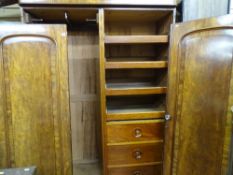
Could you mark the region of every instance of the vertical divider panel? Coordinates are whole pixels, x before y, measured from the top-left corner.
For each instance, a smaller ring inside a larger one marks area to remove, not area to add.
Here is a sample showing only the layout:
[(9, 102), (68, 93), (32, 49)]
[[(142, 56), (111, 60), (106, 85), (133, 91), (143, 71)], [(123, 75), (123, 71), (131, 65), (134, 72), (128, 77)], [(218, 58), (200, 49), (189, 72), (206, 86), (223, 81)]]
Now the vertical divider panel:
[(100, 96), (101, 118), (102, 136), (102, 153), (103, 159), (102, 157), (103, 163), (103, 175), (107, 175), (107, 169), (106, 162), (107, 158), (106, 143), (106, 95), (105, 88), (106, 84), (105, 73), (105, 45), (104, 41), (105, 33), (105, 24), (104, 13), (104, 9), (100, 9), (99, 12), (98, 16), (99, 28), (99, 62), (100, 80)]

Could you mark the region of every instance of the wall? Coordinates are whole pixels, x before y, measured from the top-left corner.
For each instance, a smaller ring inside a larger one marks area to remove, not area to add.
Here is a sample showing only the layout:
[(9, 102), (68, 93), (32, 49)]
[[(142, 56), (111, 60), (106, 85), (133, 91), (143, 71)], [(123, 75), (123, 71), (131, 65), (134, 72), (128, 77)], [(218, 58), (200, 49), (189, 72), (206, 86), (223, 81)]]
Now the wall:
[(197, 19), (211, 17), (224, 15), (228, 13), (228, 7), (229, 0), (184, 0), (183, 3), (184, 4), (183, 9), (183, 21), (187, 21)]
[(230, 3), (230, 13), (233, 14), (233, 0), (231, 0)]

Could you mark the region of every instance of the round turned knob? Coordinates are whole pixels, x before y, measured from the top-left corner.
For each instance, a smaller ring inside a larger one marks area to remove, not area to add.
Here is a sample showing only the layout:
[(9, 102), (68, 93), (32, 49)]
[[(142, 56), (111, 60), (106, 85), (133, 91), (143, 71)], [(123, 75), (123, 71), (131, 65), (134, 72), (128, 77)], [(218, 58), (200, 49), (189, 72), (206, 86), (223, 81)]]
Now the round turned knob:
[(134, 155), (135, 153), (135, 159), (140, 160), (142, 157), (142, 152), (140, 151), (135, 151)]
[(135, 138), (139, 138), (142, 137), (142, 130), (140, 129), (135, 129), (134, 134)]
[(136, 171), (132, 174), (135, 175), (143, 175), (141, 171)]

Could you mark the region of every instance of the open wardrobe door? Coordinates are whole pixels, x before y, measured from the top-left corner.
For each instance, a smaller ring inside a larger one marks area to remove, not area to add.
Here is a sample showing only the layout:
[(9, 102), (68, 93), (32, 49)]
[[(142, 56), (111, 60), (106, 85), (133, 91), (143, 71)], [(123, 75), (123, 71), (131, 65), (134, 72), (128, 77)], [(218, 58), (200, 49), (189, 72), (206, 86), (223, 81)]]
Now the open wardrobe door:
[(67, 35), (66, 26), (62, 25), (35, 25), (13, 24), (1, 24), (0, 27), (0, 123), (0, 168), (13, 168), (33, 166), (37, 166), (37, 175), (71, 175), (71, 151), (70, 120), (68, 87), (67, 52)]
[(230, 162), (232, 131), (232, 113), (231, 108), (233, 105), (233, 73), (232, 69), (233, 55), (233, 15), (223, 16), (224, 17), (206, 19), (173, 25), (172, 29), (170, 57), (169, 82), (167, 112), (169, 115), (167, 116), (165, 145), (164, 166), (164, 175), (230, 175)]

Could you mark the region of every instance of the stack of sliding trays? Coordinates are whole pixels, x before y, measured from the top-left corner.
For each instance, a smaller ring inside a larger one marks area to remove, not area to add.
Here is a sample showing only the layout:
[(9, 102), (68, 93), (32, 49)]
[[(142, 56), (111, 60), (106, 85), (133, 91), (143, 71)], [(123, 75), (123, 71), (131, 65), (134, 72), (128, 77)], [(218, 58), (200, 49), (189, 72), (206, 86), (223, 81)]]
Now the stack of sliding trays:
[(100, 9), (98, 17), (100, 37), (100, 69), (102, 126), (104, 169), (105, 175), (162, 175), (164, 135), (166, 98), (167, 86), (168, 60), (169, 40), (170, 26), (174, 21), (175, 10), (162, 8), (160, 9)]

